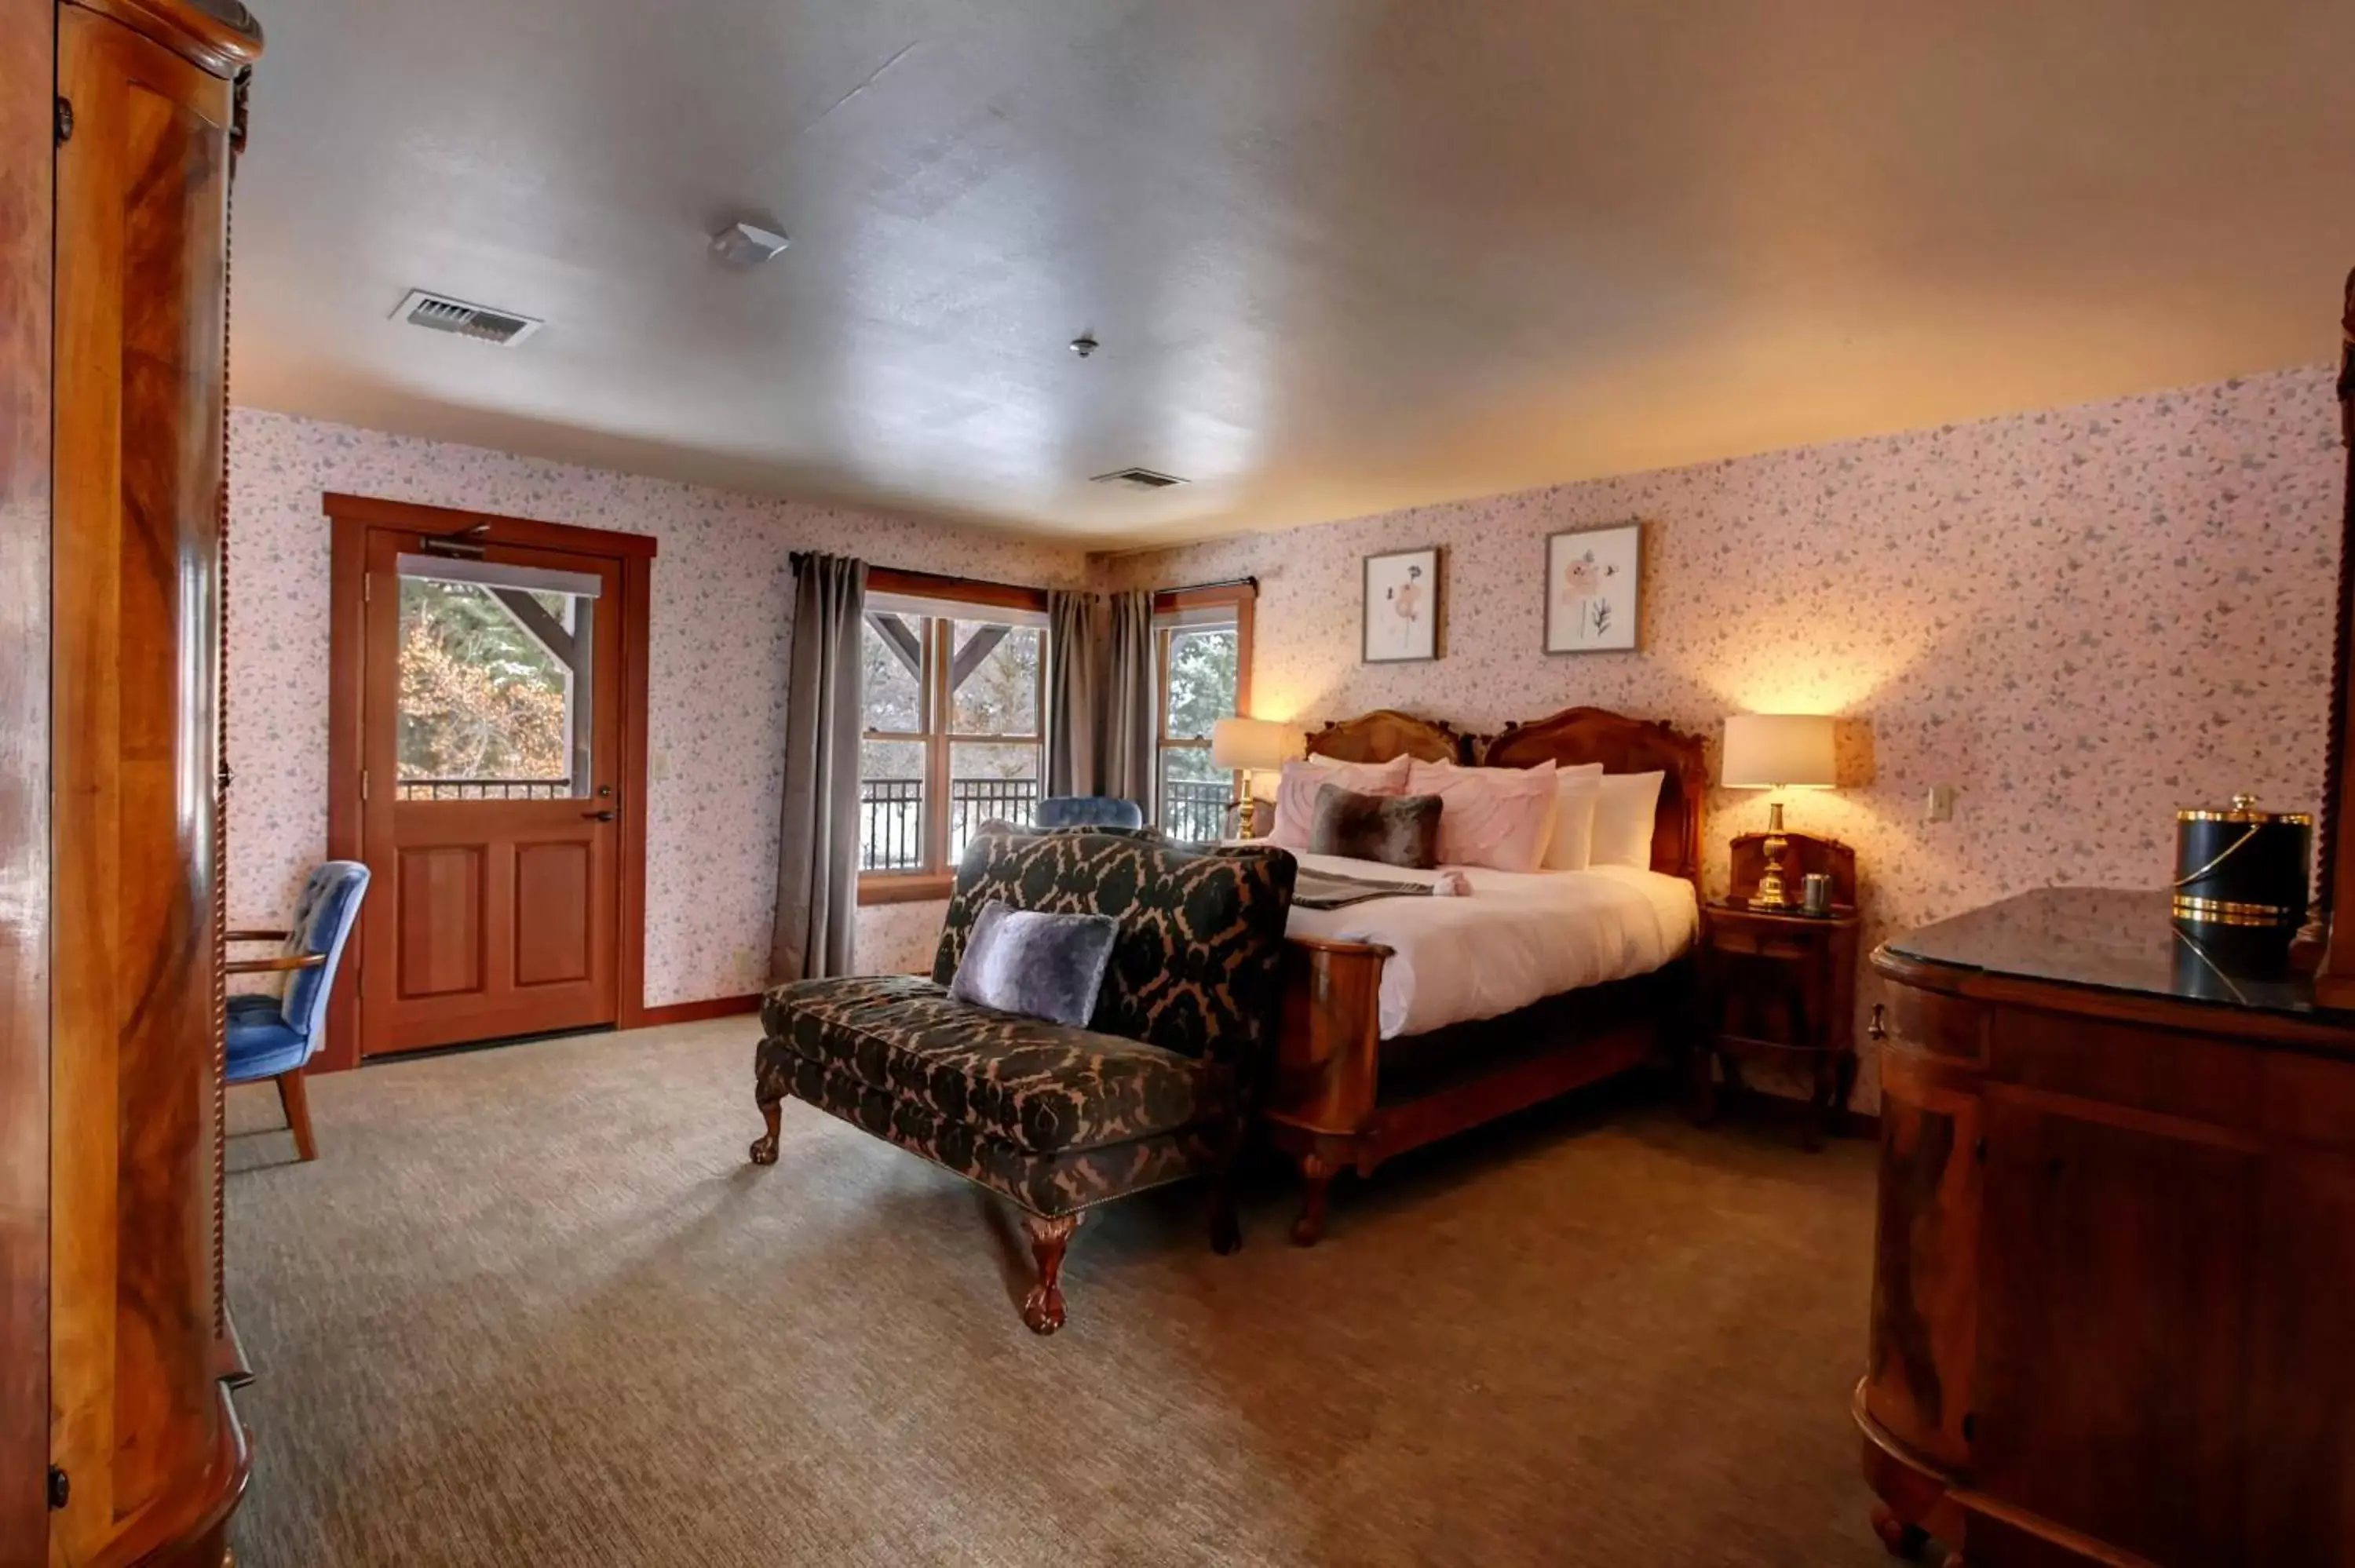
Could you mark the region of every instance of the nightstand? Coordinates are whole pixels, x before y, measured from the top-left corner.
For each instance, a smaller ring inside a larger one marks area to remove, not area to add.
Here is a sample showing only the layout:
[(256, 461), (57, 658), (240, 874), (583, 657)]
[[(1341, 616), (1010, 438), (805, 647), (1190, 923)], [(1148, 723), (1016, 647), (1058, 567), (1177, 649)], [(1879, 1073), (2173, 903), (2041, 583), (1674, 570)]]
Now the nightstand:
[(1763, 863), (1763, 833), (1735, 839), (1732, 897), (1704, 905), (1699, 969), (1703, 1017), (1689, 1065), (1695, 1118), (1707, 1122), (1715, 1113), (1721, 1088), (1742, 1093), (1741, 1060), (1763, 1056), (1806, 1068), (1814, 1086), (1806, 1146), (1812, 1151), (1846, 1112), (1857, 1073), (1853, 1017), (1859, 936), (1853, 852), (1836, 841), (1789, 832), (1785, 863), (1787, 884), (1796, 891), (1806, 873), (1820, 872), (1833, 876), (1834, 913), (1827, 917), (1753, 910), (1747, 906)]

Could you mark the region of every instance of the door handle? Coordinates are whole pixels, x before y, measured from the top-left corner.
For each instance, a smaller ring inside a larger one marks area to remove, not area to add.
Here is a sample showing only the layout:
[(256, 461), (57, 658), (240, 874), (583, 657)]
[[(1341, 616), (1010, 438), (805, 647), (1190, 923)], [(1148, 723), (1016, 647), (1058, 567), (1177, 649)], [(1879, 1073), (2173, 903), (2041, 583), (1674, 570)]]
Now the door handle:
[(602, 821), (611, 821), (616, 819), (617, 813), (613, 809), (582, 812), (584, 819)]

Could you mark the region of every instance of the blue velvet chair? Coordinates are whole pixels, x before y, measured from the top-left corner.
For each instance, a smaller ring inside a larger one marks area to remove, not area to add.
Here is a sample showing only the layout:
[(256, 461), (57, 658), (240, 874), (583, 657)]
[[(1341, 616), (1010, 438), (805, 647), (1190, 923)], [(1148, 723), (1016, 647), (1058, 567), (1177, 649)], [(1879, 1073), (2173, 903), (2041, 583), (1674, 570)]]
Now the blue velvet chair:
[(227, 1000), (226, 1079), (234, 1084), (273, 1078), (302, 1160), (317, 1158), (302, 1070), (324, 1043), (328, 1000), (342, 952), (357, 917), (369, 878), (368, 866), (353, 861), (328, 861), (317, 867), (306, 881), (287, 931), (230, 931), (231, 943), (278, 942), (282, 946), (277, 958), (229, 961), (225, 970), (231, 976), (277, 973), (285, 975), (283, 993), (231, 993)]
[(1075, 827), (1102, 827), (1137, 829), (1144, 826), (1145, 813), (1138, 802), (1120, 798), (1098, 796), (1051, 796), (1041, 798), (1037, 806), (1036, 825), (1042, 829)]

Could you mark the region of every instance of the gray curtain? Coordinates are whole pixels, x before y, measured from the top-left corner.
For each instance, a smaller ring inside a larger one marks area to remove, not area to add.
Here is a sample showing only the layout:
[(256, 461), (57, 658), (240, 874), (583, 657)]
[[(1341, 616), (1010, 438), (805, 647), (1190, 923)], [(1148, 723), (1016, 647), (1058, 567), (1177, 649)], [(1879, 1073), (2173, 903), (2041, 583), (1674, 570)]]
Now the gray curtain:
[(1150, 820), (1156, 798), (1155, 773), (1156, 732), (1156, 663), (1152, 592), (1139, 588), (1113, 595), (1109, 603), (1103, 691), (1098, 706), (1098, 775), (1096, 793), (1131, 800), (1143, 804)]
[(861, 627), (868, 567), (863, 561), (813, 553), (798, 556), (789, 673), (783, 810), (770, 975), (772, 983), (850, 973), (853, 964), (858, 873), (859, 747), (861, 732)]
[(1152, 592), (1138, 589), (1108, 596), (1065, 590), (1049, 591), (1047, 793), (1050, 795), (1102, 795), (1135, 800), (1151, 816), (1156, 798), (1156, 675)]
[(1047, 712), (1046, 794), (1052, 796), (1090, 795), (1097, 792), (1099, 727), (1106, 629), (1106, 606), (1102, 595), (1052, 588), (1048, 594)]

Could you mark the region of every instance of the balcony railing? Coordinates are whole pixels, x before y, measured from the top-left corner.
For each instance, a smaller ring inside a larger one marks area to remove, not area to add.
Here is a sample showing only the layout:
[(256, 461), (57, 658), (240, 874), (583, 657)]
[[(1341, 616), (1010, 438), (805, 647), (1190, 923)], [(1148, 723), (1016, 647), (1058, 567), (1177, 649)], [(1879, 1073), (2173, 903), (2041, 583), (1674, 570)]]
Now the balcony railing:
[[(861, 870), (886, 872), (921, 870), (925, 863), (922, 779), (870, 778), (861, 779)], [(953, 864), (981, 824), (994, 819), (1025, 826), (1034, 821), (1039, 784), (1034, 779), (991, 778), (952, 779), (949, 801), (950, 858)]]
[(1225, 838), (1232, 792), (1226, 782), (1165, 779), (1159, 825), (1164, 834), (1176, 839), (1200, 842)]
[(401, 779), (397, 785), (399, 800), (538, 800), (569, 799), (574, 794), (570, 779)]

